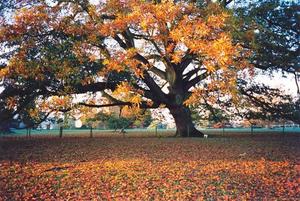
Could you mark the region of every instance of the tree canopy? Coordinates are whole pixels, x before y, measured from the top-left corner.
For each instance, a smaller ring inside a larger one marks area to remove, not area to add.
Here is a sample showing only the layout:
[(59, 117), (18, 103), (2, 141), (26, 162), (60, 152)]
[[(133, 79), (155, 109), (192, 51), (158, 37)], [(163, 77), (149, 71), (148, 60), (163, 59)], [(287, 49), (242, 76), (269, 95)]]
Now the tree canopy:
[[(232, 102), (237, 103), (241, 94), (239, 90), (239, 80), (246, 76), (253, 74), (253, 65), (247, 61), (251, 58), (257, 56), (249, 45), (249, 41), (254, 37), (252, 27), (240, 21), (230, 9), (225, 7), (233, 1), (199, 1), (195, 2), (179, 1), (147, 1), (133, 0), (123, 1), (113, 0), (92, 4), (89, 0), (75, 1), (70, 0), (58, 1), (47, 1), (39, 0), (17, 6), (11, 6), (10, 17), (2, 17), (0, 29), (0, 41), (2, 49), (0, 77), (3, 90), (0, 94), (0, 113), (5, 115), (1, 115), (0, 122), (4, 122), (25, 111), (42, 119), (52, 112), (64, 112), (80, 108), (81, 106), (98, 107), (121, 105), (126, 112), (137, 112), (142, 108), (148, 108), (167, 107), (176, 121), (177, 134), (181, 136), (202, 136), (200, 132), (196, 130), (193, 124), (188, 106), (202, 101), (212, 106), (218, 103), (219, 97), (224, 97)], [(97, 96), (88, 96), (84, 99), (78, 99), (75, 94), (92, 93), (101, 92), (102, 96), (106, 97), (109, 103), (104, 103), (98, 100)], [(261, 64), (253, 62), (256, 66)]]

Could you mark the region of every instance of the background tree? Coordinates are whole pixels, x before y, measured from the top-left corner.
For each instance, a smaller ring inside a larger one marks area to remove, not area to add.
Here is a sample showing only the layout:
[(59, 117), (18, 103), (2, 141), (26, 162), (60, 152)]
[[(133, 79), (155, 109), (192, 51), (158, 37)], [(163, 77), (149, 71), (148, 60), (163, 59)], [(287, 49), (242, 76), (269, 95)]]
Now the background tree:
[[(299, 78), (300, 66), (300, 53), (299, 38), (300, 32), (299, 11), (300, 7), (299, 2), (295, 1), (269, 0), (265, 0), (263, 1), (252, 1), (249, 4), (241, 1), (241, 3), (237, 3), (237, 7), (236, 11), (237, 15), (244, 19), (245, 25), (245, 30), (248, 27), (255, 27), (256, 30), (254, 35), (252, 48), (254, 52), (252, 62), (256, 68), (272, 71), (273, 70), (285, 73), (293, 74), (295, 79), (295, 83), (297, 86), (298, 94), (300, 93), (298, 84), (300, 77)], [(249, 35), (254, 34), (250, 30)]]
[[(266, 1), (218, 1), (228, 7), (233, 7), (232, 11), (234, 15), (239, 17), (239, 21), (242, 25), (232, 33), (236, 41), (242, 41), (243, 46), (251, 49), (253, 53), (250, 60), (253, 66), (260, 70), (258, 72), (272, 75), (273, 72), (282, 72), (284, 76), (291, 73), (294, 77), (296, 86), (299, 94), (299, 57), (299, 4), (295, 1), (264, 0)], [(240, 77), (238, 81), (238, 91), (240, 99), (239, 104), (233, 104), (233, 100), (218, 95), (218, 104), (216, 105), (210, 103), (208, 98), (212, 92), (207, 91), (202, 100), (202, 104), (197, 104), (197, 110), (206, 113), (213, 110), (222, 108), (224, 114), (227, 113), (233, 114), (237, 118), (269, 120), (274, 121), (279, 119), (292, 120), (299, 123), (300, 117), (297, 118), (297, 98), (293, 97), (278, 89), (273, 89), (265, 85), (260, 84), (244, 79)], [(206, 1), (201, 1), (203, 5)]]

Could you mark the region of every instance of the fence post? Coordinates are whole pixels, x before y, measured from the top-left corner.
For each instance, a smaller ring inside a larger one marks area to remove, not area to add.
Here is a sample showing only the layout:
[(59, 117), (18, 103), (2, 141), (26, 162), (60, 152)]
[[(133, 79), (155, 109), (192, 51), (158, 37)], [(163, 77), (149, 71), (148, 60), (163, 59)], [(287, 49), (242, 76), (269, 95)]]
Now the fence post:
[(63, 128), (64, 127), (60, 126), (59, 133), (59, 137), (62, 138), (63, 132)]
[(187, 126), (187, 132), (189, 138), (190, 136), (190, 128), (188, 124)]
[(253, 133), (253, 125), (251, 123), (251, 136)]
[(283, 123), (283, 128), (282, 132), (284, 135), (285, 131), (285, 123)]
[(225, 128), (223, 124), (222, 129), (222, 135), (226, 134), (225, 133)]
[(90, 126), (90, 138), (93, 138), (93, 128), (94, 127)]
[(31, 138), (31, 128), (29, 128), (29, 138)]
[(125, 139), (125, 131), (123, 127), (122, 130), (123, 136)]

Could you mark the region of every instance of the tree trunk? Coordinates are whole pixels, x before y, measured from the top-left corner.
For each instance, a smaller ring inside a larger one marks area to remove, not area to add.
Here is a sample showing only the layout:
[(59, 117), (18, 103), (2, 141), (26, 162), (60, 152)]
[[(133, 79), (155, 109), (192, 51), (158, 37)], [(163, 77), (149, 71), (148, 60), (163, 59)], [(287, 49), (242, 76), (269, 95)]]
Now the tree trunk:
[(169, 108), (170, 112), (172, 115), (175, 121), (176, 127), (176, 136), (185, 137), (203, 137), (204, 135), (203, 133), (196, 129), (192, 121), (191, 114), (189, 108), (182, 105), (182, 106), (173, 107)]

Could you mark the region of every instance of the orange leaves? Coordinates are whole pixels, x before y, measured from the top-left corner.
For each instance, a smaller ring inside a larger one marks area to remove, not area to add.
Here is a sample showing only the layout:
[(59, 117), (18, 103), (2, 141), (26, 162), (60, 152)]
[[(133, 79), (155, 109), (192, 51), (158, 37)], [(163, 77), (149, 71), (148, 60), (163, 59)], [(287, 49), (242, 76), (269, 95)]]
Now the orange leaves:
[(144, 73), (142, 72), (150, 66), (143, 64), (142, 66), (141, 62), (134, 58), (138, 53), (138, 50), (134, 48), (130, 48), (123, 51), (116, 51), (113, 56), (108, 58), (103, 61), (103, 64), (107, 67), (102, 71), (107, 74), (111, 72), (111, 71), (115, 71), (119, 72), (127, 70), (132, 72), (138, 77), (143, 77)]
[(204, 61), (203, 64), (209, 73), (212, 73), (216, 71), (216, 66), (213, 62), (209, 61), (211, 62), (207, 61)]
[(109, 71), (107, 72), (114, 71), (120, 72), (124, 70), (124, 67), (119, 61), (111, 59), (109, 60), (110, 59), (105, 59), (103, 62), (104, 65), (106, 65), (106, 69), (105, 70)]
[(207, 25), (216, 29), (220, 29), (220, 28), (224, 27), (226, 21), (229, 16), (227, 13), (223, 12), (217, 15), (210, 15), (207, 20)]
[[(139, 105), (140, 101), (139, 103), (139, 100), (135, 101), (138, 103), (131, 106), (125, 106), (122, 108), (121, 115), (124, 117), (130, 118), (133, 117), (135, 118), (139, 116), (141, 112)], [(135, 100), (130, 100), (133, 101)]]
[[(0, 194), (3, 199), (31, 200), (35, 199), (56, 200), (68, 199), (111, 200), (219, 200), (251, 200), (264, 199), (268, 200), (277, 199), (284, 200), (297, 199), (299, 194), (298, 165), (297, 155), (299, 148), (293, 137), (287, 137), (283, 143), (279, 136), (259, 136), (243, 137), (227, 140), (220, 138), (212, 138), (208, 141), (204, 140), (158, 138), (120, 138), (114, 132), (113, 137), (85, 138), (72, 137), (60, 139), (55, 138), (23, 139), (0, 139), (0, 143), (5, 143), (5, 149), (0, 150), (1, 157), (0, 162)], [(247, 153), (245, 157), (240, 157), (240, 153)]]
[(142, 92), (136, 90), (126, 82), (121, 82), (123, 83), (119, 84), (112, 94), (113, 94), (113, 96), (118, 98), (118, 100), (122, 100), (122, 101), (131, 103), (133, 105), (127, 106), (127, 105), (122, 108), (122, 115), (128, 117), (135, 116), (139, 115), (140, 111), (140, 105), (142, 101)]
[(14, 23), (1, 27), (0, 32), (0, 41), (11, 41), (20, 39), (24, 34), (28, 34), (32, 32), (37, 32), (43, 29), (47, 23), (49, 23), (51, 17), (47, 12), (47, 8), (41, 5), (40, 6), (36, 6), (31, 8), (23, 8), (17, 11), (13, 17)]
[(184, 56), (184, 52), (182, 51), (177, 50), (176, 52), (175, 50), (173, 54), (170, 54), (171, 58), (172, 58), (172, 62), (178, 64), (176, 63), (180, 63), (183, 56)]
[(9, 97), (7, 100), (6, 106), (7, 104), (8, 109), (12, 109), (17, 105), (17, 101), (15, 97)]
[(53, 98), (52, 96), (52, 100), (54, 104), (55, 105), (62, 106), (66, 105), (66, 100), (62, 97), (54, 96)]
[(53, 96), (47, 100), (47, 103), (52, 110), (56, 110), (57, 112), (61, 110), (66, 110), (72, 107), (73, 105), (73, 98), (70, 96)]
[(30, 117), (34, 118), (35, 119), (36, 118), (37, 120), (39, 116), (39, 112), (41, 112), (36, 108), (34, 109), (29, 109), (28, 114), (29, 112)]
[(0, 81), (3, 77), (4, 78), (9, 75), (9, 68), (7, 67), (0, 69)]
[(15, 15), (14, 19), (17, 24), (29, 24), (34, 25), (34, 23), (47, 21), (49, 20), (49, 16), (46, 12), (46, 8), (43, 6), (37, 6), (31, 9), (23, 8)]
[(126, 102), (129, 102), (134, 103), (132, 104), (138, 107), (142, 100), (141, 98), (141, 94), (137, 91), (131, 86), (127, 82), (123, 82), (117, 86), (116, 90), (114, 90), (113, 95), (114, 95)]
[(132, 97), (130, 101), (131, 102), (135, 105), (137, 105), (137, 106), (141, 104), (142, 101), (141, 96), (137, 95), (136, 95)]
[(232, 65), (232, 58), (236, 56), (238, 53), (236, 50), (235, 46), (232, 45), (231, 37), (226, 33), (221, 33), (218, 39), (212, 42), (211, 46), (207, 49), (206, 53), (209, 57), (214, 59), (216, 62), (222, 66), (227, 67), (231, 65)]

